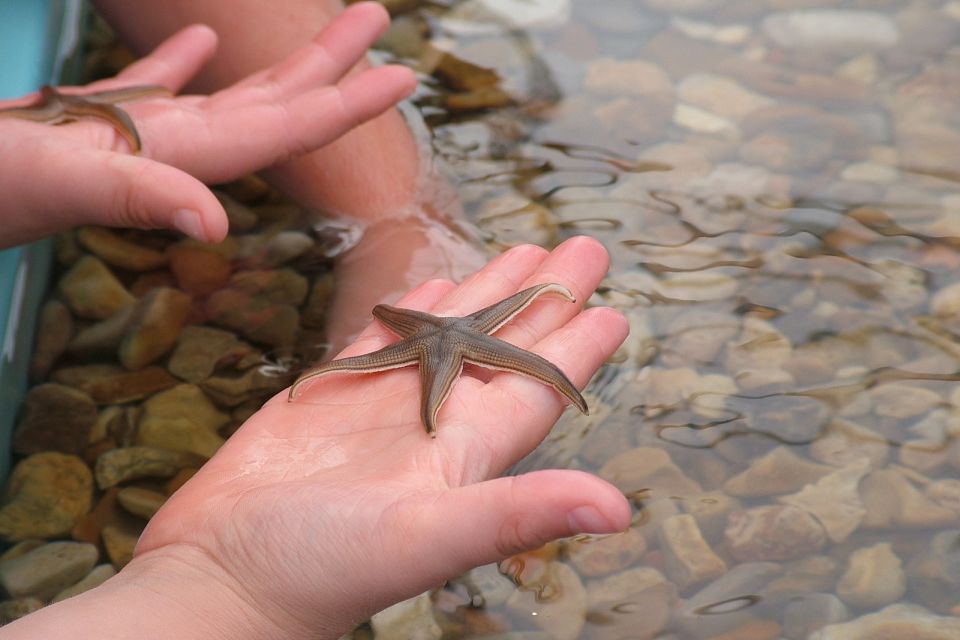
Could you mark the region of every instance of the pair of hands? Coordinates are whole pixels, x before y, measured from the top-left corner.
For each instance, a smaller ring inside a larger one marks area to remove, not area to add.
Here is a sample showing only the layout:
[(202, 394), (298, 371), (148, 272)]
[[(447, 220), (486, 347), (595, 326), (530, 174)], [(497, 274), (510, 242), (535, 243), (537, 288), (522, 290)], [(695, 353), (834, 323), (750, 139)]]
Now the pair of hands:
[[(120, 105), (135, 122), (144, 145), (140, 156), (130, 155), (127, 142), (105, 123), (87, 120), (56, 127), (10, 118), (0, 118), (0, 158), (4, 158), (0, 179), (0, 216), (5, 222), (0, 237), (0, 248), (30, 241), (81, 224), (152, 228), (175, 228), (199, 240), (216, 242), (226, 237), (228, 220), (220, 204), (203, 183), (225, 182), (323, 146), (357, 125), (389, 109), (414, 89), (417, 82), (411, 70), (393, 65), (347, 74), (389, 23), (387, 12), (377, 3), (358, 3), (343, 12), (313, 41), (278, 64), (211, 95), (145, 99)], [(183, 29), (116, 77), (81, 88), (63, 88), (61, 92), (77, 95), (135, 85), (159, 84), (176, 93), (192, 78), (215, 51), (217, 39), (212, 30), (198, 25)], [(0, 108), (26, 106), (36, 96), (0, 103)]]
[[(176, 602), (186, 582), (204, 584), (207, 598), (219, 597), (221, 616), (236, 621), (230, 637), (246, 637), (255, 618), (260, 637), (335, 638), (381, 608), (432, 587), (468, 569), (569, 534), (615, 532), (629, 526), (630, 508), (618, 489), (592, 475), (572, 470), (545, 470), (512, 477), (498, 477), (544, 439), (565, 405), (553, 389), (522, 376), (498, 372), (485, 380), (462, 375), (440, 412), (437, 438), (429, 438), (419, 421), (419, 379), (415, 367), (370, 375), (332, 376), (312, 383), (295, 402), (287, 402), (286, 391), (273, 398), (241, 427), (209, 462), (156, 513), (139, 541), (135, 559), (115, 580), (171, 585), (150, 590)], [(541, 298), (496, 334), (501, 338), (542, 355), (559, 366), (581, 388), (627, 336), (625, 319), (611, 308), (580, 309), (607, 270), (607, 252), (595, 241), (582, 237), (569, 240), (550, 253), (538, 247), (521, 246), (504, 253), (462, 284), (433, 280), (408, 293), (398, 305), (444, 315), (464, 315), (534, 284), (553, 281), (569, 287), (579, 303)], [(397, 339), (375, 322), (340, 357), (367, 353)], [(181, 604), (202, 611), (195, 601)], [(205, 629), (214, 637), (225, 629)]]

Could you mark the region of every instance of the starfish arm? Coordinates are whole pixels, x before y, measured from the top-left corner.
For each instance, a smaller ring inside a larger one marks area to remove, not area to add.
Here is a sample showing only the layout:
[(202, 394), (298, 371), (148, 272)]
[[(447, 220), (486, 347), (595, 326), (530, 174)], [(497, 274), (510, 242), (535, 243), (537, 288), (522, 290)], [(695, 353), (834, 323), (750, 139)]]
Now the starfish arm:
[(493, 337), (484, 335), (482, 340), (472, 340), (468, 348), (464, 348), (464, 359), (469, 362), (490, 368), (509, 371), (530, 377), (549, 385), (566, 398), (584, 414), (589, 414), (588, 405), (578, 390), (562, 371), (552, 363), (540, 356)]
[(463, 360), (456, 348), (438, 341), (430, 344), (420, 365), (421, 392), (421, 421), (430, 437), (436, 437), (436, 421), (439, 410), (451, 392), (454, 383), (461, 373), (463, 366)]
[(65, 97), (65, 113), (73, 118), (88, 117), (104, 120), (113, 127), (127, 142), (136, 154), (141, 150), (141, 141), (135, 125), (127, 113), (118, 107), (108, 103), (101, 103), (70, 97)]
[(405, 338), (410, 336), (425, 326), (437, 326), (439, 318), (424, 312), (394, 307), (389, 305), (381, 304), (374, 307), (372, 311), (373, 316), (399, 336)]
[(573, 294), (565, 287), (559, 284), (547, 283), (525, 289), (499, 302), (467, 316), (471, 320), (471, 324), (476, 330), (489, 334), (494, 332), (526, 308), (538, 297), (545, 294), (556, 293), (571, 302), (576, 302)]
[(419, 351), (416, 344), (410, 341), (402, 340), (376, 351), (364, 355), (344, 358), (331, 361), (302, 373), (291, 386), (288, 395), (288, 400), (293, 400), (299, 391), (306, 382), (334, 373), (370, 373), (389, 370), (414, 364), (419, 361)]
[(40, 99), (35, 103), (29, 106), (0, 109), (0, 117), (9, 117), (43, 123), (54, 124), (63, 120), (64, 116), (64, 106), (60, 98), (60, 94), (51, 86), (43, 86), (40, 92)]
[(170, 97), (174, 94), (164, 86), (151, 84), (152, 85), (137, 85), (86, 94), (80, 96), (76, 96), (92, 102), (115, 104), (147, 98), (154, 97)]

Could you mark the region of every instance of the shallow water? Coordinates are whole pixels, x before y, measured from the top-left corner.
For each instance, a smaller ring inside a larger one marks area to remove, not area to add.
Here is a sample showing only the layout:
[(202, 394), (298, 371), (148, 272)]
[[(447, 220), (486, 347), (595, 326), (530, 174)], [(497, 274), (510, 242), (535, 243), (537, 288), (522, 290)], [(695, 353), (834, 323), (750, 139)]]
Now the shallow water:
[[(805, 638), (827, 623), (857, 622), (809, 637), (876, 637), (878, 626), (903, 615), (910, 634), (935, 623), (958, 635), (960, 618), (936, 621), (930, 616), (959, 614), (960, 462), (959, 322), (960, 206), (960, 2), (683, 1), (606, 0), (466, 3), (406, 13), (403, 28), (420, 24), (432, 45), (497, 73), (511, 104), (454, 113), (453, 81), (435, 72), (417, 101), (432, 130), (434, 150), (448, 165), (470, 215), (495, 250), (525, 241), (550, 246), (581, 232), (599, 238), (612, 253), (611, 272), (591, 302), (615, 306), (629, 317), (632, 335), (588, 387), (593, 416), (565, 415), (551, 437), (515, 470), (560, 466), (591, 470), (615, 482), (635, 500), (635, 525), (625, 537), (565, 541), (500, 564), (517, 589), (484, 567), (434, 597), (434, 612), (447, 638), (496, 637), (617, 638)], [(922, 608), (888, 609), (899, 602)], [(507, 17), (494, 11), (513, 4)]]

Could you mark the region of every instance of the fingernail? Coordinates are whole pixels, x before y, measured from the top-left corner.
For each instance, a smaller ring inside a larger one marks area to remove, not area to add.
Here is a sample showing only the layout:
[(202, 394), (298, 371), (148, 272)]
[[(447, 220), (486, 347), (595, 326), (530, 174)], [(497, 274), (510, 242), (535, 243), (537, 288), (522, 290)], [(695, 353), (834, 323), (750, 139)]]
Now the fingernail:
[(179, 209), (173, 213), (173, 222), (175, 227), (188, 236), (202, 242), (207, 242), (207, 238), (199, 214), (195, 211), (187, 209)]
[(576, 508), (569, 512), (568, 517), (568, 521), (572, 530), (577, 533), (609, 533), (612, 529), (610, 521), (604, 516), (593, 506), (585, 505)]

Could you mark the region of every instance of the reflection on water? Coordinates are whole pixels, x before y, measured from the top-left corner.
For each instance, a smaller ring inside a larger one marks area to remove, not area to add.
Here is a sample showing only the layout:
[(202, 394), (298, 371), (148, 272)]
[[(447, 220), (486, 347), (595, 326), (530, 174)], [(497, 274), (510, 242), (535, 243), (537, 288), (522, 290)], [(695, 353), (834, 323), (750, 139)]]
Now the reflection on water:
[(884, 636), (960, 637), (960, 443), (960, 391), (960, 283), (960, 3), (948, 0), (819, 1), (801, 0), (598, 0), (594, 2), (470, 0), (421, 6), (398, 17), (396, 30), (416, 25), (420, 40), (397, 55), (427, 62), (446, 50), (447, 62), (420, 66), (433, 77), (419, 99), (438, 155), (449, 164), (467, 208), (494, 249), (528, 241), (548, 246), (581, 232), (600, 238), (612, 253), (611, 272), (593, 301), (624, 311), (633, 329), (627, 342), (588, 388), (592, 416), (566, 415), (547, 441), (514, 471), (560, 465), (596, 471), (635, 498), (636, 522), (625, 535), (564, 541), (501, 565), (518, 589), (483, 568), (465, 576), (469, 598), (456, 582), (436, 598), (435, 613), (448, 638), (495, 637), (510, 630), (550, 638), (870, 638)]

